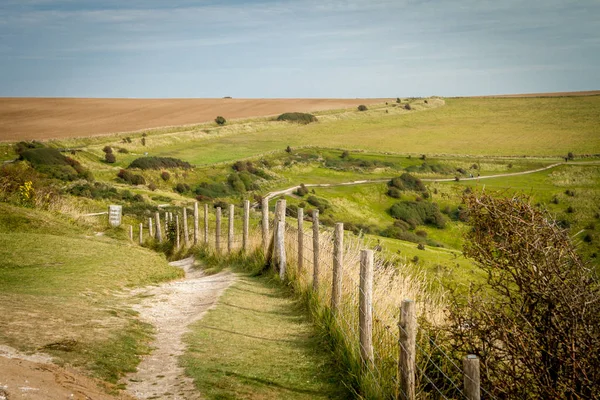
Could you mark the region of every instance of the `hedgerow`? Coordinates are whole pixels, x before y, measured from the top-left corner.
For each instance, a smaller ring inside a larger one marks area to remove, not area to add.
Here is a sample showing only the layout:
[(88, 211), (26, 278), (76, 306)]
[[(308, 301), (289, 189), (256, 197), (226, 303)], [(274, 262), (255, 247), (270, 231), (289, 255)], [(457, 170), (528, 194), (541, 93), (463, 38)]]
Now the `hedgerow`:
[(191, 169), (192, 165), (187, 162), (175, 158), (169, 157), (142, 157), (133, 161), (127, 168), (130, 169), (136, 168), (144, 170), (151, 169), (157, 170), (162, 169), (174, 168)]

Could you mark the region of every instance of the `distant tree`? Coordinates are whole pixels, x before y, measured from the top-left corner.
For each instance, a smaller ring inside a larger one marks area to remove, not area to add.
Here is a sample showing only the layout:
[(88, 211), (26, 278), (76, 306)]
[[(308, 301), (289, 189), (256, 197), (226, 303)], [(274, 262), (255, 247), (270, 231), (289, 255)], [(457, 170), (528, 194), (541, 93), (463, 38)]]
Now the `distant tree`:
[(570, 160), (573, 160), (574, 158), (574, 154), (572, 152), (568, 152), (567, 158)]
[(408, 103), (407, 102), (404, 106), (404, 109), (407, 110), (411, 110), (412, 108), (410, 104)]
[(108, 163), (114, 163), (116, 162), (116, 158), (114, 154), (111, 152), (106, 152), (105, 155), (105, 161)]
[(397, 98), (396, 101), (396, 103), (399, 103), (397, 104), (401, 103), (401, 99), (399, 98)]
[(357, 107), (358, 111), (367, 111), (368, 109), (366, 105), (360, 104), (362, 105), (360, 105)]
[(142, 137), (141, 142), (144, 147), (146, 145), (146, 141), (145, 137)]
[(291, 147), (288, 145), (285, 150), (287, 153), (291, 153), (292, 151)]
[(142, 137), (147, 137), (147, 133), (145, 131), (143, 134), (142, 132)]
[(221, 116), (218, 116), (215, 118), (215, 122), (219, 125), (224, 125), (226, 123), (226, 119), (225, 118)]

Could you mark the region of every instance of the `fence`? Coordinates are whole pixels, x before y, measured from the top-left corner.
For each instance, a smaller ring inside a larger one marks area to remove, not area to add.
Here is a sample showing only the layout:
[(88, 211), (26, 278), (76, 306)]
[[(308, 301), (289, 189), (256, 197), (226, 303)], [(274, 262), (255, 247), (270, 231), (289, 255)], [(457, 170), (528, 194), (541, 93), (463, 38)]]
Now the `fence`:
[[(315, 320), (326, 329), (336, 352), (350, 369), (361, 396), (368, 398), (429, 399), (480, 399), (482, 393), (488, 398), (494, 397), (480, 386), (479, 361), (474, 355), (465, 355), (461, 366), (417, 323), (418, 317), (434, 323), (442, 321), (442, 300), (427, 289), (425, 281), (412, 277), (400, 266), (390, 264), (375, 251), (365, 248), (365, 242), (359, 238), (344, 235), (343, 224), (338, 223), (333, 230), (320, 227), (318, 210), (313, 210), (311, 215), (305, 217), (303, 209), (287, 209), (285, 200), (278, 200), (271, 219), (268, 200), (262, 202), (260, 213), (251, 210), (249, 201), (244, 201), (239, 213), (234, 205), (230, 205), (224, 210), (217, 206), (212, 214), (208, 206), (204, 204), (202, 232), (199, 223), (200, 216), (197, 202), (191, 209), (183, 207), (180, 214), (167, 211), (161, 216), (158, 212), (146, 222), (149, 240), (170, 240), (177, 249), (184, 246), (200, 245), (217, 255), (250, 254), (260, 250), (265, 256), (265, 265), (291, 284), (299, 293), (306, 294)], [(139, 223), (139, 242), (144, 243), (143, 231), (145, 223)], [(193, 215), (193, 226), (190, 232), (188, 215)], [(306, 220), (312, 223), (312, 229), (304, 229)], [(133, 227), (129, 226), (129, 237), (133, 241)], [(295, 223), (290, 225), (291, 217), (296, 217)]]

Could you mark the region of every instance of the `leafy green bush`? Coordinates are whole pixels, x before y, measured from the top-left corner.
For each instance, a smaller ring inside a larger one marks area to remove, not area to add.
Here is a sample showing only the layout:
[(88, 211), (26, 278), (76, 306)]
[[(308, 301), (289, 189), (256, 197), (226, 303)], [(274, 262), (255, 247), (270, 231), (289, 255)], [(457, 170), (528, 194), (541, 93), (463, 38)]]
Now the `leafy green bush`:
[(112, 152), (109, 152), (105, 153), (105, 162), (110, 163), (115, 163), (116, 161), (116, 157)]
[[(425, 186), (421, 180), (407, 173), (405, 173), (398, 177), (394, 178), (388, 182), (388, 186), (390, 189), (394, 188), (400, 191), (407, 191), (424, 192), (428, 192)], [(397, 192), (393, 191), (391, 192), (395, 194)]]
[(105, 153), (113, 153), (113, 149), (109, 146), (105, 146), (102, 151)]
[(444, 217), (440, 211), (437, 204), (424, 201), (418, 202), (414, 202), (403, 202), (395, 203), (390, 209), (390, 213), (394, 218), (407, 222), (413, 229), (418, 225), (422, 225), (426, 224), (435, 226), (441, 229), (445, 227), (446, 222)]
[(302, 182), (299, 187), (295, 192), (295, 194), (302, 197), (306, 195), (309, 192), (305, 185)]
[(122, 168), (118, 174), (117, 173), (118, 178), (122, 180), (123, 182), (128, 183), (134, 185), (142, 185), (146, 184), (145, 178), (141, 175), (134, 174), (131, 172), (127, 170), (123, 169)]
[(229, 186), (222, 183), (213, 183), (203, 182), (198, 185), (195, 190), (195, 194), (199, 196), (196, 198), (200, 201), (208, 200), (221, 197), (225, 197), (231, 194), (231, 189)]
[(29, 162), (35, 170), (46, 175), (51, 178), (54, 178), (66, 181), (71, 181), (79, 179), (93, 180), (93, 176), (90, 171), (86, 169), (77, 161), (60, 153), (56, 148), (36, 147), (30, 148), (21, 152), (19, 159), (24, 160)]
[(307, 198), (307, 202), (315, 207), (319, 209), (319, 211), (322, 215), (326, 210), (330, 208), (330, 204), (326, 199), (317, 197), (312, 195)]
[(190, 186), (188, 184), (184, 183), (177, 183), (177, 184), (174, 189), (177, 192), (181, 194), (182, 194), (190, 190)]
[(127, 168), (129, 169), (138, 168), (143, 170), (152, 169), (158, 170), (161, 169), (174, 168), (191, 169), (192, 165), (187, 162), (175, 158), (169, 157), (142, 157), (133, 161)]
[(294, 112), (286, 113), (282, 114), (277, 117), (277, 121), (284, 121), (293, 122), (301, 124), (308, 124), (313, 122), (317, 122), (318, 120), (314, 115), (306, 113)]
[(219, 125), (224, 125), (226, 123), (226, 119), (225, 118), (221, 116), (218, 116), (215, 118), (215, 122)]

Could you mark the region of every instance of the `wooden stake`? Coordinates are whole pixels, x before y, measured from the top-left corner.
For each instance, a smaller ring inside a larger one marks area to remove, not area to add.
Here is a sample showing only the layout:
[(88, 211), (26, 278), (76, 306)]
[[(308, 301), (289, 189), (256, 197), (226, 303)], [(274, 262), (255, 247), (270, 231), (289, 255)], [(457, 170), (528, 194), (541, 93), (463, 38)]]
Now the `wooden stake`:
[(401, 305), (399, 327), (399, 342), (400, 346), (399, 359), (399, 370), (401, 394), (408, 400), (415, 400), (415, 370), (416, 338), (417, 324), (415, 307), (415, 303), (411, 300), (403, 300)]
[(286, 269), (286, 260), (285, 237), (285, 223), (286, 225), (285, 219), (278, 221), (277, 237), (279, 253), (278, 256), (279, 276), (282, 281), (285, 279)]
[(372, 250), (362, 250), (360, 261), (360, 281), (359, 304), (359, 323), (360, 345), (360, 352), (363, 365), (367, 368), (371, 368), (374, 362), (372, 338), (372, 300), (373, 278), (373, 272), (374, 258)]
[(131, 225), (129, 225), (128, 230), (129, 238), (132, 242), (133, 238), (133, 226)]
[(189, 245), (188, 225), (187, 222), (187, 208), (185, 207), (183, 207), (183, 222), (182, 220), (183, 225), (182, 229), (183, 231), (184, 243), (187, 248)]
[(268, 206), (269, 208), (269, 203), (267, 198), (263, 198), (261, 203), (262, 221), (262, 238), (263, 252), (266, 256), (268, 250), (269, 242), (269, 211)]
[(151, 217), (148, 218), (148, 224), (149, 236), (151, 239), (154, 235), (153, 234), (153, 222)]
[(155, 215), (156, 228), (156, 232), (155, 234), (157, 239), (159, 243), (162, 243), (162, 236), (160, 220), (160, 216), (159, 212), (156, 212)]
[(179, 249), (180, 247), (180, 228), (179, 217), (178, 213), (175, 217), (176, 240), (176, 249)]
[(143, 223), (140, 223), (139, 226), (139, 243), (140, 245), (143, 244)]
[(228, 253), (231, 253), (233, 249), (234, 231), (234, 205), (230, 203), (229, 207), (228, 224)]
[(243, 239), (242, 248), (244, 253), (248, 253), (248, 247), (249, 223), (250, 205), (250, 201), (245, 199), (244, 204), (243, 227)]
[(208, 204), (204, 204), (204, 237), (203, 237), (205, 246), (208, 246), (209, 240), (209, 215)]
[(331, 308), (333, 313), (337, 312), (341, 302), (342, 288), (343, 264), (343, 238), (344, 232), (343, 227), (343, 223), (336, 223), (334, 233), (333, 269), (332, 286)]
[(319, 209), (314, 209), (312, 214), (313, 224), (313, 289), (316, 293), (319, 289)]
[(471, 354), (466, 356), (463, 360), (464, 384), (464, 393), (468, 400), (480, 400), (480, 365), (478, 357)]
[(303, 229), (304, 215), (304, 208), (298, 208), (298, 219), (297, 224), (298, 236), (298, 250), (297, 259), (298, 271), (300, 274), (303, 268), (304, 260), (304, 233)]
[(215, 241), (215, 247), (217, 254), (220, 254), (221, 250), (221, 245), (220, 247), (221, 241), (221, 207), (217, 207), (216, 212), (216, 220)]
[(194, 202), (194, 230), (193, 243), (194, 245), (198, 245), (199, 237), (199, 217), (198, 202)]

